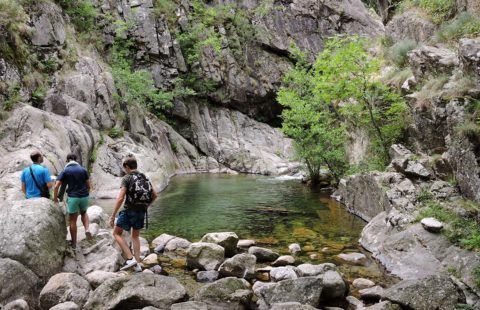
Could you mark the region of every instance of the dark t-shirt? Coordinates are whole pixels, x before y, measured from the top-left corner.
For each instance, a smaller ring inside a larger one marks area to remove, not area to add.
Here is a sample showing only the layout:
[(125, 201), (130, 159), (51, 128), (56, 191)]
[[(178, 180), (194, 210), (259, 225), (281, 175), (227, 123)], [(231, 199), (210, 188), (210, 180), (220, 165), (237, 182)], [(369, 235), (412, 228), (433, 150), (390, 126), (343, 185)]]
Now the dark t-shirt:
[(87, 181), (89, 178), (88, 172), (85, 168), (78, 164), (71, 164), (66, 167), (60, 174), (56, 180), (60, 181), (68, 186), (66, 191), (69, 197), (76, 198), (88, 197), (89, 195), (87, 185)]

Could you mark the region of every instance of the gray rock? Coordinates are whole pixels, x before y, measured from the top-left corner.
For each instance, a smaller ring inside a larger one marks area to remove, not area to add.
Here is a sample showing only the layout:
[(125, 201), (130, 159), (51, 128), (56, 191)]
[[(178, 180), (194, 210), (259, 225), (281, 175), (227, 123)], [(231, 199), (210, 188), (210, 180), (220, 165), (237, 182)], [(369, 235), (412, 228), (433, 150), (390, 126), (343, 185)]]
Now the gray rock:
[(51, 47), (58, 48), (62, 46), (65, 42), (66, 37), (65, 22), (62, 15), (62, 10), (54, 3), (45, 2), (43, 3), (39, 3), (36, 7), (36, 11), (31, 20), (33, 24), (34, 30), (31, 39), (31, 43), (36, 46), (45, 47)]
[(248, 248), (248, 253), (253, 255), (256, 256), (258, 262), (264, 262), (275, 261), (280, 255), (276, 253), (269, 249), (255, 246)]
[(203, 270), (214, 270), (218, 268), (224, 260), (224, 248), (216, 244), (199, 242), (197, 243), (192, 243), (187, 251), (187, 266), (191, 269), (197, 268)]
[(319, 304), (321, 293), (322, 295), (323, 281), (321, 277), (305, 277), (291, 280), (285, 280), (269, 286), (257, 291), (258, 292), (257, 296), (259, 300), (258, 304), (260, 308), (270, 308), (274, 303), (295, 302), (312, 306), (315, 306)]
[(29, 268), (40, 277), (47, 277), (60, 270), (63, 262), (63, 258), (66, 247), (66, 227), (65, 218), (60, 208), (56, 207), (53, 202), (44, 198), (40, 198), (4, 203), (2, 207), (2, 215), (0, 218), (0, 257), (10, 258), (19, 262)]
[(415, 161), (408, 161), (407, 167), (405, 168), (404, 172), (408, 175), (412, 177), (428, 178), (432, 177), (430, 172), (424, 165), (419, 162)]
[(294, 244), (290, 244), (288, 248), (289, 248), (289, 252), (293, 255), (295, 255), (301, 252), (301, 248), (299, 244), (295, 243)]
[(90, 224), (94, 224), (92, 223), (98, 224), (99, 228), (110, 228), (108, 225), (109, 217), (101, 207), (95, 205), (91, 205), (87, 210), (87, 216), (88, 214)]
[(414, 10), (409, 10), (401, 14), (396, 15), (392, 19), (387, 25), (385, 30), (387, 35), (393, 38), (395, 42), (402, 40), (408, 39), (413, 40), (417, 42), (426, 42), (430, 40), (434, 35), (437, 30), (437, 26), (430, 21), (422, 14)]
[(372, 281), (368, 279), (362, 278), (358, 278), (354, 280), (352, 284), (354, 288), (361, 289), (369, 288), (375, 286), (375, 282)]
[(430, 232), (437, 233), (441, 231), (443, 227), (443, 223), (434, 218), (423, 218), (421, 221), (423, 228)]
[(323, 280), (323, 289), (321, 295), (322, 299), (327, 300), (338, 299), (342, 299), (347, 294), (348, 290), (348, 286), (345, 281), (340, 274), (336, 271), (328, 270), (321, 276)]
[(304, 305), (297, 302), (286, 302), (284, 303), (277, 303), (272, 305), (271, 310), (310, 310), (319, 309), (308, 305)]
[(81, 308), (75, 303), (71, 301), (67, 301), (69, 302), (64, 302), (54, 306), (55, 307), (50, 308), (50, 310), (80, 310)]
[(238, 236), (233, 232), (216, 232), (214, 233), (208, 233), (202, 237), (200, 242), (211, 243), (217, 244), (221, 246), (225, 249), (225, 254), (228, 258), (236, 254), (237, 244), (239, 240)]
[(364, 254), (360, 253), (342, 253), (338, 255), (339, 258), (346, 262), (356, 264), (360, 264), (360, 265), (364, 264), (366, 260), (366, 256)]
[(201, 271), (197, 272), (196, 277), (197, 282), (206, 283), (210, 283), (216, 281), (219, 277), (220, 275), (218, 271), (214, 270), (210, 270), (206, 271)]
[(151, 254), (150, 254), (142, 260), (142, 263), (146, 265), (153, 265), (158, 264), (158, 258), (157, 254), (153, 253)]
[(360, 297), (361, 299), (371, 301), (379, 301), (382, 297), (384, 289), (378, 285), (373, 287), (363, 289), (359, 291)]
[(206, 303), (195, 301), (189, 301), (187, 302), (186, 302), (174, 304), (171, 306), (170, 310), (208, 310), (208, 306)]
[(233, 277), (244, 278), (249, 279), (254, 277), (255, 272), (256, 256), (249, 254), (238, 254), (224, 261), (220, 266), (218, 270), (221, 275), (225, 277)]
[(292, 266), (286, 266), (284, 267), (279, 267), (273, 268), (270, 272), (271, 279), (275, 282), (278, 282), (283, 280), (292, 279), (297, 279), (301, 273), (296, 267)]
[(152, 245), (155, 249), (155, 253), (170, 252), (176, 252), (186, 250), (191, 244), (188, 240), (174, 236), (172, 236), (167, 234), (163, 234), (156, 238), (152, 241)]
[(150, 270), (155, 274), (163, 274), (163, 269), (160, 265), (156, 265), (150, 268)]
[(276, 259), (272, 264), (272, 266), (278, 267), (279, 266), (283, 266), (292, 265), (295, 263), (295, 259), (293, 256), (287, 255), (283, 255)]
[(3, 310), (28, 310), (30, 309), (28, 304), (25, 300), (21, 299), (18, 299), (11, 302), (10, 302), (2, 307)]
[(256, 241), (254, 240), (245, 239), (243, 240), (239, 240), (237, 244), (237, 248), (242, 249), (244, 250), (249, 248), (250, 247), (255, 245), (256, 243)]
[(364, 309), (364, 305), (363, 302), (362, 302), (353, 296), (347, 296), (346, 299), (349, 305), (349, 308), (347, 309)]
[(92, 272), (86, 275), (85, 274), (85, 278), (89, 283), (93, 289), (97, 288), (99, 286), (104, 282), (109, 279), (124, 276), (120, 273), (118, 273), (100, 270), (96, 270)]
[(403, 308), (409, 308), (421, 310), (436, 309), (454, 309), (458, 303), (465, 303), (465, 297), (448, 277), (441, 275), (435, 275), (423, 279), (415, 280), (404, 280), (385, 290), (382, 298), (396, 304), (398, 304)]
[(408, 53), (409, 62), (417, 81), (422, 81), (431, 76), (435, 76), (441, 73), (451, 73), (453, 69), (459, 65), (459, 61), (456, 53), (446, 48), (435, 47), (431, 46), (423, 46)]
[(211, 307), (215, 309), (224, 307), (224, 309), (243, 309), (249, 302), (253, 292), (250, 289), (250, 285), (246, 280), (232, 277), (221, 279), (209, 284), (207, 284), (198, 290), (195, 295), (194, 300), (203, 302), (207, 304), (209, 308)]
[(458, 50), (460, 62), (461, 67), (464, 72), (470, 72), (474, 74), (480, 79), (480, 39), (473, 39), (463, 38), (465, 39), (460, 39), (459, 44), (459, 50)]
[(305, 264), (302, 264), (298, 266), (297, 267), (299, 271), (300, 271), (302, 276), (306, 277), (307, 276), (316, 276), (322, 274), (329, 270), (336, 270), (336, 266), (335, 265), (331, 263), (326, 263), (317, 265), (307, 264), (309, 263)]
[(49, 309), (56, 305), (64, 302), (71, 301), (81, 307), (85, 304), (88, 298), (91, 288), (87, 280), (76, 274), (72, 273), (59, 273), (50, 278), (49, 280), (42, 290), (39, 297), (40, 304), (43, 309)]
[(90, 296), (87, 303), (85, 305), (84, 309), (108, 309), (128, 307), (129, 308), (142, 308), (148, 305), (162, 309), (169, 309), (171, 305), (183, 301), (187, 296), (185, 288), (174, 278), (159, 275), (140, 273), (132, 276), (121, 277), (108, 280), (98, 287)]
[(382, 302), (375, 304), (371, 306), (366, 307), (363, 309), (374, 310), (400, 310), (402, 309), (399, 305), (392, 303), (388, 301), (382, 301)]
[(32, 298), (35, 294), (37, 285), (40, 285), (40, 279), (30, 270), (18, 262), (7, 258), (0, 258), (0, 287), (2, 288), (0, 291), (0, 304), (2, 304), (19, 299), (24, 299), (28, 301), (32, 301)]

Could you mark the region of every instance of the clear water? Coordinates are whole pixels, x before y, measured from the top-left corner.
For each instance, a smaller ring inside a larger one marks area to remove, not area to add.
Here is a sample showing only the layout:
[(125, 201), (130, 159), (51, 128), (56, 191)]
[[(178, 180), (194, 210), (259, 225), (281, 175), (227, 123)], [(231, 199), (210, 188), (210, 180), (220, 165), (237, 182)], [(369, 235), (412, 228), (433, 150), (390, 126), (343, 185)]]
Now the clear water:
[[(327, 194), (315, 191), (296, 180), (284, 180), (268, 177), (245, 175), (198, 174), (177, 176), (172, 179), (170, 184), (149, 210), (149, 228), (141, 233), (150, 241), (163, 233), (179, 236), (196, 242), (207, 232), (233, 231), (242, 239), (255, 239), (260, 246), (265, 246), (284, 254), (288, 254), (288, 244), (299, 243), (303, 249), (299, 261), (316, 263), (331, 262), (341, 264), (336, 256), (341, 253), (362, 251), (357, 241), (366, 223), (346, 211), (340, 204), (329, 198)], [(385, 283), (384, 274), (373, 260), (369, 260), (366, 266), (353, 266), (343, 264), (341, 268), (349, 279), (361, 276), (372, 278)], [(103, 202), (102, 206), (110, 211), (112, 203)]]

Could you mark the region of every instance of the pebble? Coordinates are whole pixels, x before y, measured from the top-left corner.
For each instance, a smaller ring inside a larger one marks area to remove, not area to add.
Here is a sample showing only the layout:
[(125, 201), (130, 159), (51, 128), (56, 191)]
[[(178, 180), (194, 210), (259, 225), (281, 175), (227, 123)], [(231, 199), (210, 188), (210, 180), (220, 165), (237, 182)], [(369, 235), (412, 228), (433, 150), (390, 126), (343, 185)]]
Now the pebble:
[(369, 288), (375, 286), (375, 283), (372, 281), (368, 279), (362, 278), (358, 278), (354, 280), (352, 284), (354, 288), (361, 289)]
[(435, 233), (439, 232), (441, 231), (443, 227), (443, 223), (434, 218), (423, 218), (421, 221), (421, 223), (424, 229), (430, 232)]

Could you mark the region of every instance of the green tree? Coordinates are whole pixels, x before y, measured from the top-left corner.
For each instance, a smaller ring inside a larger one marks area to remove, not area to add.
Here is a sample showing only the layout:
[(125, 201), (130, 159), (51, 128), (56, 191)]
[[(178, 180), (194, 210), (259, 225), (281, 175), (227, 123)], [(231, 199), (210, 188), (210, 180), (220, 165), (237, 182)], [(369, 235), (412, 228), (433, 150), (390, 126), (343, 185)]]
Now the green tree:
[(297, 60), (295, 68), (284, 77), (284, 85), (279, 92), (278, 100), (285, 108), (283, 115), (283, 131), (294, 139), (297, 153), (305, 162), (313, 181), (318, 177), (319, 166), (324, 165), (328, 167), (338, 181), (348, 168), (345, 147), (347, 136), (346, 129), (362, 128), (370, 134), (372, 141), (372, 155), (384, 163), (388, 162), (388, 152), (389, 146), (399, 140), (408, 122), (408, 109), (401, 97), (386, 86), (374, 80), (373, 76), (379, 71), (379, 63), (369, 55), (367, 41), (356, 37), (336, 37), (327, 41), (324, 49), (318, 56), (314, 64), (310, 66), (303, 55), (296, 49), (292, 49)]

